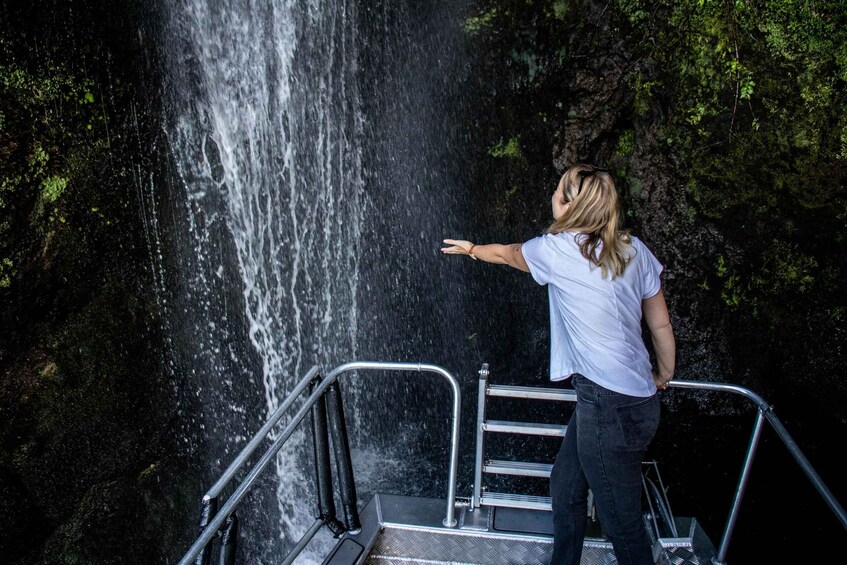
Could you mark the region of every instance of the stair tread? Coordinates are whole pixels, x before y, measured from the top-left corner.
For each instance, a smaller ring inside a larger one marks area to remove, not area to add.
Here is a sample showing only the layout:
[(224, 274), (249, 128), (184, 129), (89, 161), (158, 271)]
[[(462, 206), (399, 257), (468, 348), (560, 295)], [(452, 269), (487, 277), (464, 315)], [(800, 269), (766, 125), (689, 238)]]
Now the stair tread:
[(489, 460), (485, 465), (492, 466), (508, 466), (517, 468), (538, 469), (551, 470), (553, 464), (532, 462), (502, 460)]
[(489, 396), (555, 400), (561, 401), (566, 400), (576, 401), (576, 394), (571, 390), (555, 388), (513, 385), (489, 385), (486, 389), (486, 394)]
[(487, 431), (533, 435), (539, 435), (559, 437), (564, 437), (567, 426), (558, 424), (550, 424), (526, 422), (501, 421), (497, 420), (490, 420), (483, 423), (483, 429)]
[(492, 506), (533, 509), (548, 510), (552, 508), (552, 501), (550, 497), (514, 494), (487, 492), (480, 498), (480, 504), (484, 506)]
[(497, 460), (489, 460), (483, 467), (483, 472), (491, 474), (503, 474), (523, 476), (545, 477), (549, 477), (552, 469), (552, 464), (530, 462)]

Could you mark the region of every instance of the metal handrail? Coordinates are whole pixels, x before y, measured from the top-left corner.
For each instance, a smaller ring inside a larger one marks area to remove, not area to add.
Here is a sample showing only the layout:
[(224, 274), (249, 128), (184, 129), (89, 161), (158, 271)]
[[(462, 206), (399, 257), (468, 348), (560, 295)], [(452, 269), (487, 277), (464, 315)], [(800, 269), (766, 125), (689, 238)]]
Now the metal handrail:
[(773, 407), (766, 402), (757, 394), (745, 388), (735, 385), (692, 381), (674, 380), (668, 384), (674, 388), (728, 392), (741, 395), (755, 403), (758, 409), (756, 421), (751, 436), (730, 512), (717, 555), (711, 561), (717, 565), (724, 565), (729, 543), (737, 520), (742, 498), (748, 482), (753, 459), (760, 439), (764, 420), (769, 422), (798, 464), (844, 527), (847, 528), (847, 513), (824, 483), (783, 425), (774, 412)]
[(458, 461), (458, 446), (461, 400), (461, 394), (458, 381), (451, 373), (439, 366), (426, 364), (378, 362), (351, 362), (335, 368), (327, 377), (326, 381), (333, 381), (344, 372), (356, 370), (381, 370), (427, 372), (433, 372), (439, 374), (447, 379), (452, 389), (453, 397), (451, 435), (451, 451), (448, 475), (448, 494), (446, 514), (443, 524), (447, 527), (453, 527), (458, 523), (454, 517), (455, 511)]
[[(446, 378), (451, 386), (453, 395), (451, 438), (447, 507), (444, 525), (451, 528), (456, 525), (455, 517), (459, 429), (461, 397), (458, 381), (447, 371), (439, 366), (417, 363), (363, 362), (346, 363), (337, 367), (315, 387), (300, 409), (210, 522), (182, 559), (179, 565), (189, 565), (216, 534), (252, 486), (261, 472), (267, 467), (309, 411), (321, 398), (326, 390), (346, 372), (364, 370), (434, 372)], [(741, 503), (749, 478), (753, 460), (761, 437), (764, 421), (768, 421), (796, 461), (843, 526), (847, 529), (847, 513), (824, 483), (775, 414), (772, 407), (757, 394), (743, 387), (719, 383), (676, 380), (669, 383), (672, 388), (726, 392), (741, 395), (754, 403), (757, 408), (757, 417), (745, 456), (740, 477), (717, 555), (711, 561), (717, 565), (724, 565), (729, 543), (736, 523)], [(204, 504), (214, 500), (293, 403), (319, 374), (319, 368), (313, 367), (295, 388), (289, 396), (230, 465), (221, 477), (203, 498)], [(295, 557), (313, 536), (307, 534), (288, 556)], [(318, 519), (309, 530), (313, 534), (324, 523)]]
[(206, 500), (216, 498), (231, 480), (237, 472), (246, 462), (250, 455), (252, 455), (271, 430), (280, 420), (299, 396), (319, 374), (320, 370), (318, 366), (313, 366), (295, 387), (289, 395), (254, 436), (245, 448), (241, 451), (216, 482), (207, 492), (202, 499)]
[[(455, 509), (458, 457), (458, 445), (461, 398), (458, 381), (446, 370), (436, 365), (404, 363), (376, 362), (350, 362), (335, 368), (324, 380), (319, 383), (279, 436), (260, 459), (204, 529), (180, 561), (178, 565), (189, 565), (212, 539), (252, 486), (259, 476), (270, 463), (309, 411), (320, 399), (325, 391), (343, 374), (350, 371), (365, 370), (378, 370), (432, 372), (439, 374), (449, 381), (453, 394), (451, 441), (451, 457), (449, 469), (447, 512), (443, 522), (446, 527), (454, 527), (457, 522), (454, 517)], [(242, 458), (240, 454), (227, 470), (233, 469), (227, 481), (218, 480), (210, 493), (217, 487), (222, 488), (247, 458), (249, 453)], [(284, 404), (286, 410), (294, 403), (293, 397), (299, 396), (310, 381), (304, 378)], [(277, 421), (284, 411), (282, 406), (273, 414)], [(257, 447), (252, 440), (245, 450)], [(215, 495), (209, 498), (208, 492), (203, 501), (214, 499)], [(298, 546), (298, 552), (304, 548)], [(300, 388), (304, 381), (306, 386)]]

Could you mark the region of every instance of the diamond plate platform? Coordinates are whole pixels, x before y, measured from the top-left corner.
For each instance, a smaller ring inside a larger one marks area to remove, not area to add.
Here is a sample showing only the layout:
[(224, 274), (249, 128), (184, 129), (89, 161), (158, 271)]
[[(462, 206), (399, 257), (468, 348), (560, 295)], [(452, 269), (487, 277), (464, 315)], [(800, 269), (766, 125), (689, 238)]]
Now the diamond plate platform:
[(413, 530), (387, 526), (379, 537), (366, 562), (375, 564), (384, 563), (388, 560), (399, 558), (408, 559), (412, 558), (421, 563), (454, 563), (493, 564), (497, 563), (536, 564), (549, 563), (553, 540), (539, 540), (505, 539), (481, 534), (469, 533), (464, 535), (436, 533), (426, 530)]
[[(553, 546), (549, 512), (509, 509), (509, 520), (495, 520), (496, 508), (480, 508), (471, 512), (467, 507), (457, 508), (460, 527), (447, 529), (443, 524), (444, 500), (390, 495), (377, 495), (361, 514), (363, 528), (361, 533), (343, 538), (357, 543), (364, 551), (352, 557), (331, 554), (324, 563), (328, 565), (415, 565), (549, 565)], [(714, 554), (714, 548), (693, 518), (680, 518), (677, 523), (681, 537), (656, 539), (651, 533), (655, 562), (664, 565), (706, 565)], [(586, 538), (581, 565), (610, 565), (616, 563), (611, 543), (604, 539)], [(498, 529), (495, 524), (515, 523), (516, 518), (523, 529), (519, 531)], [(527, 512), (526, 519), (522, 521), (516, 513)]]

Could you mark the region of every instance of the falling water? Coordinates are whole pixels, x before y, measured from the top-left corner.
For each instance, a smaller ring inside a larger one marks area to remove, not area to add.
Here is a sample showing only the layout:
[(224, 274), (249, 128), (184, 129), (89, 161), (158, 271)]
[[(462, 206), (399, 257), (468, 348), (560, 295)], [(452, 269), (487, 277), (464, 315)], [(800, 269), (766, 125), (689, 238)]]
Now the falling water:
[[(451, 70), (461, 19), (449, 8), (418, 5), (374, 8), (349, 0), (335, 2), (182, 0), (161, 5), (162, 100), (165, 164), (144, 195), (162, 307), (166, 310), (172, 380), (181, 400), (179, 418), (185, 423), (187, 444), (209, 466), (205, 482), (219, 474), (312, 364), (330, 367), (358, 357), (446, 362), (463, 291), (440, 273), (439, 240), (456, 229), (458, 202), (469, 177), (461, 172), (461, 128), (455, 119), (457, 86), (462, 79)], [(314, 518), (312, 483), (303, 430), (276, 459), (276, 489), (259, 487), (239, 514), (246, 530), (246, 556), (273, 562)], [(427, 433), (428, 394), (445, 400), (445, 394), (399, 382), (422, 406), (385, 401), (380, 414), (412, 421), (403, 434)], [(378, 435), (353, 428), (353, 441), (366, 478), (374, 472), (373, 458), (398, 452), (392, 444), (375, 451)], [(361, 381), (351, 380), (347, 390), (355, 422), (359, 422)], [(392, 459), (395, 468), (404, 464), (399, 456)]]

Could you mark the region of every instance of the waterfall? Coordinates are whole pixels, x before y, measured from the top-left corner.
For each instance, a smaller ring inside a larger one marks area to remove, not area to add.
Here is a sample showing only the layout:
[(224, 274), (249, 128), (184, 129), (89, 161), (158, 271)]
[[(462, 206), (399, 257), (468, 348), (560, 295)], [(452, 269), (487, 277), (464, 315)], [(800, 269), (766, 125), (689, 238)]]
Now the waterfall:
[[(457, 119), (461, 77), (455, 73), (461, 21), (456, 8), (421, 5), (373, 7), (361, 2), (181, 0), (160, 5), (163, 110), (162, 169), (143, 195), (161, 305), (166, 312), (170, 370), (186, 432), (185, 445), (206, 465), (205, 485), (220, 473), (312, 364), (321, 364), (325, 370), (361, 356), (375, 359), (450, 362), (451, 331), (459, 331), (463, 288), (441, 272), (440, 238), (457, 232), (461, 195), (471, 176), (463, 171), (462, 140), (468, 137)], [(247, 535), (242, 549), (251, 560), (274, 561), (315, 518), (307, 433), (302, 428), (276, 459), (275, 489), (259, 487), (239, 514)], [(425, 435), (442, 423), (429, 423), (430, 396), (446, 401), (446, 392), (400, 380), (375, 397), (378, 417), (410, 421), (402, 434)], [(361, 379), (344, 382), (354, 422), (352, 438), (367, 483), (377, 458), (390, 456), (394, 470), (408, 479), (396, 447), (377, 433), (363, 432)], [(432, 484), (420, 463), (415, 465), (424, 491)], [(416, 399), (392, 402), (399, 389)]]

